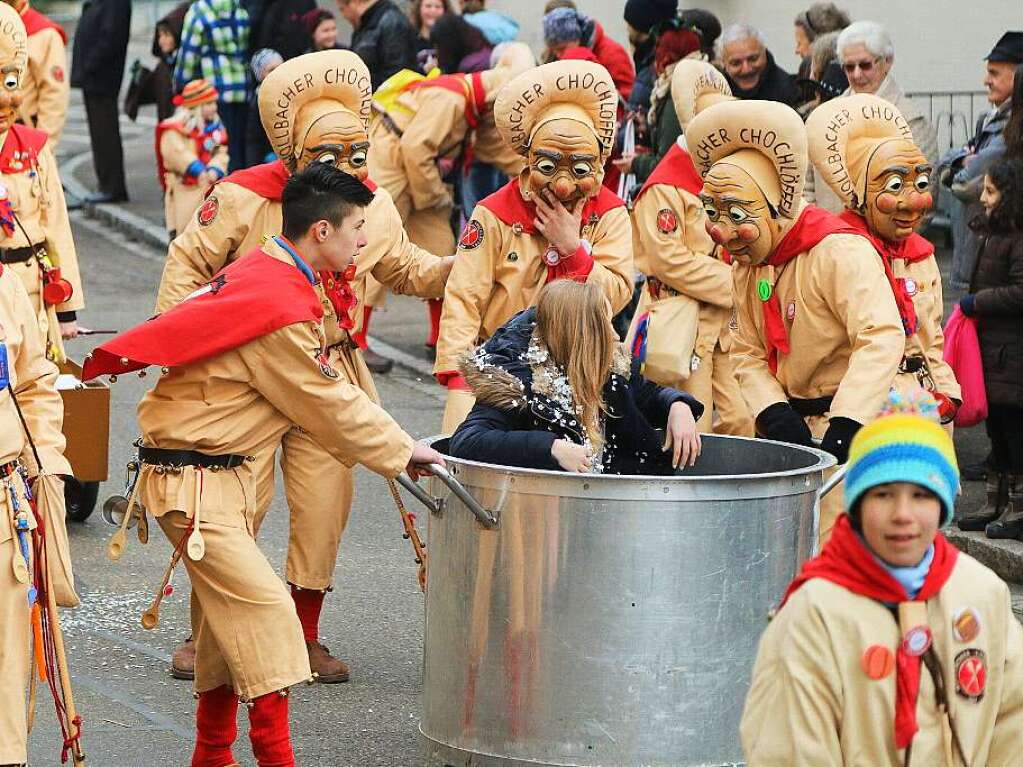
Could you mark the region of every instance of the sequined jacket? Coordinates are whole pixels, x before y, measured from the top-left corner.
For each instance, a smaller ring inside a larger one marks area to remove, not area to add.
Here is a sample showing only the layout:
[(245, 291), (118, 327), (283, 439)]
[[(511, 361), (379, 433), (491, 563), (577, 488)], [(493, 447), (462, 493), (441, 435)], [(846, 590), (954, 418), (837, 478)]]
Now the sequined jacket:
[[(568, 381), (535, 334), (535, 308), (529, 308), (512, 318), (481, 346), (462, 357), (460, 368), (476, 398), (476, 405), (450, 439), (449, 449), (452, 456), (495, 464), (550, 470), (561, 470), (551, 453), (552, 443), (559, 438), (586, 445), (588, 436), (578, 419)], [(619, 346), (603, 394), (607, 410), (604, 420), (604, 444), (594, 471), (617, 474), (673, 474), (669, 454), (662, 452), (663, 430), (671, 405), (679, 401), (687, 403), (698, 420), (704, 406), (685, 393), (646, 381), (631, 362), (623, 346)]]

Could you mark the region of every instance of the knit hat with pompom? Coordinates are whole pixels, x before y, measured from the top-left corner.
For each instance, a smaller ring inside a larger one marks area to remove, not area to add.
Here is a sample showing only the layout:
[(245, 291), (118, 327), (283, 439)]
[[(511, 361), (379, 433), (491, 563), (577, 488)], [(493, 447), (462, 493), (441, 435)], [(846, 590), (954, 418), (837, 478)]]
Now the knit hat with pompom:
[(959, 487), (959, 475), (953, 442), (947, 432), (940, 424), (937, 404), (931, 395), (921, 388), (904, 393), (893, 390), (879, 417), (859, 430), (850, 444), (844, 493), (845, 507), (852, 514), (864, 493), (876, 486), (896, 482), (907, 482), (922, 486), (936, 495), (942, 506), (941, 522), (943, 526), (951, 520), (955, 497)]

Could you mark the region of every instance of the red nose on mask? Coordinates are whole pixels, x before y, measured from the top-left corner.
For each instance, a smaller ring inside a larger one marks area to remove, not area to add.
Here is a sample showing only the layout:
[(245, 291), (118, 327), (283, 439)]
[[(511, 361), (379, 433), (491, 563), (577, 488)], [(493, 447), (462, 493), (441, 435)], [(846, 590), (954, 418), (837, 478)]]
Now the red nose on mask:
[(575, 190), (575, 184), (567, 178), (558, 178), (553, 185), (553, 191), (556, 197), (560, 200), (565, 200), (571, 196)]
[(916, 212), (924, 212), (930, 209), (933, 204), (933, 200), (932, 195), (928, 192), (910, 192), (907, 203), (910, 210)]

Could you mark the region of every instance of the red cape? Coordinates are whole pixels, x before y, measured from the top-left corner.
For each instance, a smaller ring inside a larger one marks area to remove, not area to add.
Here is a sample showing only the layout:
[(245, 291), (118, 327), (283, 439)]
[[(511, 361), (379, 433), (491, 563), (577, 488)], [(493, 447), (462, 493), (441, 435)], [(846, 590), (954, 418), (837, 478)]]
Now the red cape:
[(26, 7), (21, 16), (26, 28), (27, 35), (31, 36), (45, 29), (53, 29), (57, 31), (66, 47), (68, 39), (64, 28), (43, 14), (30, 7)]
[(665, 184), (681, 188), (694, 195), (698, 195), (703, 187), (703, 181), (696, 169), (689, 153), (680, 147), (676, 141), (652, 172), (636, 197), (637, 201), (647, 189), (654, 185)]
[[(854, 593), (879, 602), (894, 604), (909, 601), (909, 597), (902, 586), (880, 564), (853, 529), (848, 515), (843, 514), (838, 517), (828, 541), (819, 555), (805, 563), (800, 573), (787, 588), (781, 606), (806, 582), (815, 578), (825, 579)], [(915, 713), (920, 673), (920, 657), (909, 655), (900, 644), (897, 653), (895, 740), (900, 749), (907, 747), (918, 729)], [(951, 576), (959, 553), (939, 531), (934, 541), (934, 558), (919, 593), (914, 600), (925, 601), (937, 595)]]
[(38, 156), (49, 137), (45, 132), (19, 124), (14, 124), (9, 129), (0, 153), (0, 173), (9, 173), (14, 174), (26, 172), (36, 165)]
[[(494, 193), (480, 201), (479, 205), (490, 211), (503, 223), (510, 226), (516, 224), (521, 226), (524, 234), (538, 234), (532, 223), (536, 215), (535, 204), (524, 200), (520, 192), (518, 179), (512, 179), (509, 183)], [(599, 218), (611, 210), (625, 205), (624, 201), (602, 185), (597, 196), (587, 201), (583, 209), (582, 218), (584, 223), (594, 216)]]
[(846, 210), (840, 214), (840, 218), (869, 240), (881, 257), (883, 267), (898, 307), (906, 335), (911, 337), (918, 329), (918, 320), (912, 298), (907, 289), (905, 279), (895, 278), (891, 264), (892, 259), (899, 258), (911, 263), (919, 262), (934, 254), (934, 245), (917, 233), (912, 234), (902, 242), (890, 243), (871, 233), (864, 218), (854, 211)]
[[(268, 200), (280, 202), (284, 187), (290, 175), (282, 160), (278, 159), (272, 162), (258, 165), (236, 171), (226, 176), (216, 183), (234, 183)], [(377, 185), (368, 177), (363, 183), (372, 192), (376, 193)]]
[[(811, 249), (828, 235), (841, 233), (858, 234), (856, 230), (828, 211), (813, 205), (807, 205), (794, 225), (784, 237), (773, 254), (765, 263), (777, 267), (785, 264), (797, 256)], [(780, 302), (772, 286), (770, 297), (766, 300), (762, 300), (762, 309), (765, 326), (765, 345), (770, 369), (774, 374), (777, 370), (777, 352), (788, 354), (790, 350), (787, 334), (781, 312)]]
[(172, 367), (194, 363), (222, 354), (291, 324), (322, 319), (323, 312), (317, 292), (296, 265), (282, 262), (256, 249), (219, 272), (210, 283), (166, 312), (120, 334), (98, 347), (86, 358), (82, 376), (85, 381), (107, 374), (124, 374), (152, 365)]

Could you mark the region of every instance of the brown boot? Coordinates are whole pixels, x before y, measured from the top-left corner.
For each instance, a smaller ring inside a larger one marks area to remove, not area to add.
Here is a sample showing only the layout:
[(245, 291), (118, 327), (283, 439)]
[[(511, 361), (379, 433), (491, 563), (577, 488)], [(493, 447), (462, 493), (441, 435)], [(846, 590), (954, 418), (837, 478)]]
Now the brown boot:
[(988, 538), (995, 539), (1012, 539), (1023, 540), (1023, 482), (1017, 483), (1020, 478), (1013, 475), (1007, 475), (1007, 503), (1004, 511), (998, 519), (987, 525), (985, 533)]
[(316, 641), (306, 641), (310, 667), (317, 682), (327, 684), (348, 682), (349, 678), (349, 670), (346, 663), (330, 655), (329, 649)]
[(196, 652), (193, 638), (190, 635), (183, 643), (176, 647), (172, 655), (170, 671), (170, 675), (174, 678), (182, 680), (194, 680), (194, 674), (195, 656)]
[(988, 525), (996, 520), (1004, 512), (1008, 499), (1008, 489), (1006, 474), (990, 471), (986, 479), (986, 501), (984, 506), (964, 513), (956, 519), (956, 524), (961, 531), (976, 531), (985, 530)]

